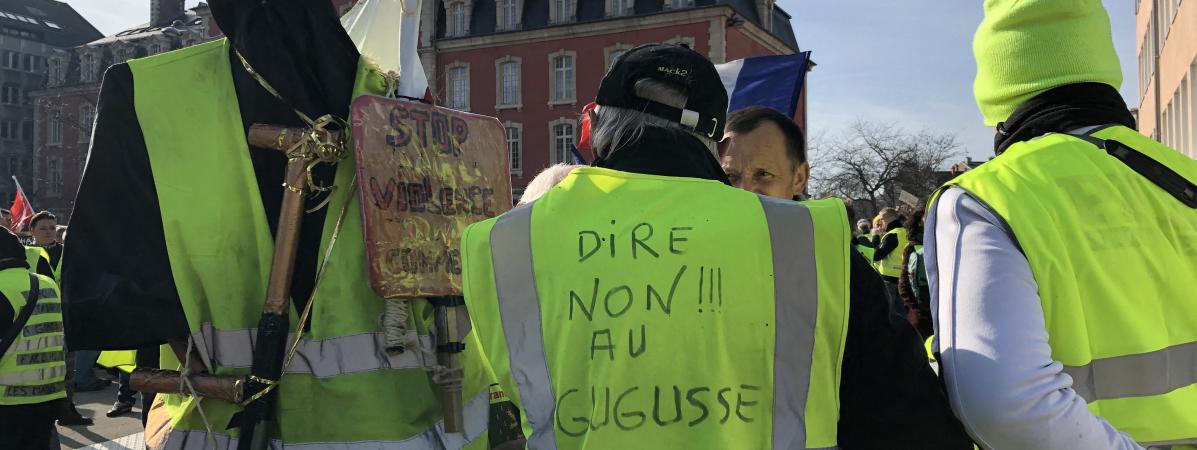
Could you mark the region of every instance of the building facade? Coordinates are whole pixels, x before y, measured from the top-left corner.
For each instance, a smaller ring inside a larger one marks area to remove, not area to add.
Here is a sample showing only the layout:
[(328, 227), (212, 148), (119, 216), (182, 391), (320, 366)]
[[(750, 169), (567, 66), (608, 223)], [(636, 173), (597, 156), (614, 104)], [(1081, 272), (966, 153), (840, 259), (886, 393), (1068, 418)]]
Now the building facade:
[(1197, 158), (1197, 116), (1194, 104), (1195, 77), (1197, 73), (1197, 3), (1178, 0), (1136, 0), (1136, 22), (1139, 71), (1140, 104), (1137, 116), (1140, 131), (1192, 157)]
[(49, 0), (0, 0), (0, 202), (12, 201), (16, 190), (13, 177), (20, 181), (27, 193), (37, 188), (39, 181), (35, 168), (34, 148), (35, 140), (35, 109), (31, 93), (44, 88), (47, 77), (47, 60), (54, 52), (73, 47), (99, 38), (103, 35), (67, 4)]
[[(631, 48), (644, 43), (682, 43), (711, 59), (716, 64), (745, 57), (793, 53), (799, 50), (788, 14), (768, 0), (424, 0), (421, 22), (421, 58), (434, 96), (441, 106), (497, 117), (506, 126), (512, 178), (517, 194), (544, 166), (572, 161), (570, 146), (577, 140), (580, 110), (595, 97), (601, 79), (616, 57)], [(805, 108), (800, 107), (795, 121), (805, 125)]]
[(47, 74), (45, 88), (31, 93), (33, 108), (33, 186), (23, 186), (35, 208), (50, 211), (59, 217), (60, 224), (68, 222), (89, 150), (99, 93), (104, 72), (111, 65), (196, 44), (211, 39), (206, 23), (199, 13), (207, 8), (204, 4), (191, 10), (184, 10), (184, 0), (151, 0), (151, 19), (148, 23), (74, 47), (54, 51), (46, 58)]

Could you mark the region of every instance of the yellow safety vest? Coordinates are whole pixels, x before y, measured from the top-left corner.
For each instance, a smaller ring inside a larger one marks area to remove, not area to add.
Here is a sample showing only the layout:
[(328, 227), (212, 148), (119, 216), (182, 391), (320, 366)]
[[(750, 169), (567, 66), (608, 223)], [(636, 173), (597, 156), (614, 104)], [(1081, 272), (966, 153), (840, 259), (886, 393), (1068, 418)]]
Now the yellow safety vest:
[(902, 263), (902, 254), (908, 242), (907, 234), (905, 228), (898, 228), (889, 231), (881, 238), (881, 242), (885, 241), (886, 237), (892, 235), (896, 236), (898, 242), (897, 246), (883, 259), (874, 263), (875, 267), (881, 275), (896, 278), (900, 276), (903, 268)]
[[(128, 62), (134, 79), (136, 113), (152, 169), (174, 281), (195, 345), (202, 347), (209, 368), (218, 375), (247, 375), (253, 363), (253, 342), (272, 263), (273, 240), (264, 211), (240, 115), (230, 65), (230, 44), (224, 39)], [(493, 378), (471, 341), (461, 356), (464, 371), (463, 393), (464, 421), (463, 433), (443, 432), (439, 387), (432, 379), (430, 364), (432, 309), (426, 300), (413, 300), (408, 322), (409, 338), (423, 347), (392, 356), (386, 352), (381, 322), (385, 302), (369, 287), (359, 201), (352, 184), (356, 167), (352, 157), (337, 164), (336, 185), (323, 226), (321, 253), (328, 245), (340, 211), (348, 203), (341, 235), (329, 258), (327, 272), (315, 293), (310, 330), (297, 348), (294, 361), (279, 382), (276, 446), (305, 444), (349, 450), (364, 449), (486, 448), (490, 388)], [(167, 447), (205, 447), (205, 423), (192, 396), (165, 395), (173, 429)], [(223, 447), (236, 447), (239, 430), (224, 427), (242, 406), (208, 400), (202, 404), (208, 422), (217, 426), (212, 437)], [(362, 64), (355, 92), (385, 92), (385, 81)], [(162, 352), (162, 368), (180, 367), (172, 352)], [(292, 310), (291, 328), (300, 322)]]
[(29, 270), (32, 272), (37, 273), (39, 262), (39, 258), (44, 260), (48, 263), (50, 258), (45, 249), (35, 246), (26, 246), (25, 249), (26, 257), (26, 261), (29, 266)]
[[(42, 403), (66, 397), (65, 378), (66, 372), (63, 327), (58, 287), (52, 279), (37, 274), (39, 285), (39, 299), (31, 315), (5, 354), (0, 360), (0, 405), (20, 405)], [(25, 305), (30, 285), (29, 271), (18, 268), (0, 270), (0, 290), (7, 299), (16, 316)]]
[(463, 237), (464, 288), (475, 329), (503, 387), (526, 415), (525, 432), (531, 449), (706, 448), (827, 448), (837, 446), (840, 371), (847, 325), (849, 234), (845, 207), (836, 199), (798, 203), (767, 198), (707, 180), (646, 175), (587, 167), (576, 169), (554, 189), (535, 202), (469, 228)]
[[(1145, 446), (1197, 444), (1197, 212), (1114, 156), (1138, 152), (1197, 184), (1197, 162), (1126, 127), (1116, 125), (1083, 138), (1056, 133), (1011, 146), (1004, 154), (948, 183), (960, 187), (985, 204), (1009, 224), (1008, 232), (1027, 258), (1038, 287), (1053, 356), (1073, 379), (1073, 389), (1088, 402), (1090, 410)], [(1096, 145), (1106, 140), (1118, 141), (1126, 147), (1109, 145), (1110, 153)]]

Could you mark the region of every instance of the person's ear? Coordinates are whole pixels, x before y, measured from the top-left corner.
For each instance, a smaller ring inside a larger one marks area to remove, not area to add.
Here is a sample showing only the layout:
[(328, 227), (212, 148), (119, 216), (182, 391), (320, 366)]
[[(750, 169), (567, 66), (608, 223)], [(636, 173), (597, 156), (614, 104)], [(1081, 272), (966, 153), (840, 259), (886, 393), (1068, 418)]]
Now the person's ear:
[(809, 164), (804, 161), (795, 168), (793, 188), (794, 197), (803, 194), (806, 190), (809, 179)]

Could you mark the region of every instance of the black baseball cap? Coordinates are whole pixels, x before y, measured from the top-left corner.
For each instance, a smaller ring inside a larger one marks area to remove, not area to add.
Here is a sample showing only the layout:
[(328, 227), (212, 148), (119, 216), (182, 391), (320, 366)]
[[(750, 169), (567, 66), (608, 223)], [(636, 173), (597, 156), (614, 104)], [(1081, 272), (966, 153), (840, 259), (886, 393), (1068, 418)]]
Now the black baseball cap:
[[(726, 121), (728, 102), (727, 92), (714, 66), (707, 58), (685, 46), (670, 44), (647, 44), (633, 48), (617, 58), (609, 72), (603, 78), (596, 99), (597, 105), (623, 108), (640, 111), (678, 123), (712, 139), (719, 142), (722, 138)], [(635, 83), (643, 79), (653, 79), (675, 84), (687, 90), (688, 96), (685, 108), (681, 109), (636, 96), (634, 88)]]

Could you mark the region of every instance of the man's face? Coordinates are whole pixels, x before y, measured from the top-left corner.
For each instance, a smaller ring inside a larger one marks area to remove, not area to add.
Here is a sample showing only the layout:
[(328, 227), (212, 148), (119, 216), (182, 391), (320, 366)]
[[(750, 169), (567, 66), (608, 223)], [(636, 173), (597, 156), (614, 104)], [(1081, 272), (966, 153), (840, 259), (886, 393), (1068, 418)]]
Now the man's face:
[(791, 199), (805, 191), (810, 167), (804, 162), (795, 166), (787, 156), (786, 140), (780, 128), (770, 122), (764, 122), (751, 132), (740, 134), (729, 132), (724, 136), (728, 140), (726, 151), (722, 158), (722, 166), (733, 186), (756, 193), (782, 199)]
[(31, 233), (35, 240), (35, 244), (40, 246), (49, 245), (55, 242), (57, 224), (55, 220), (47, 219), (39, 220), (31, 231)]

